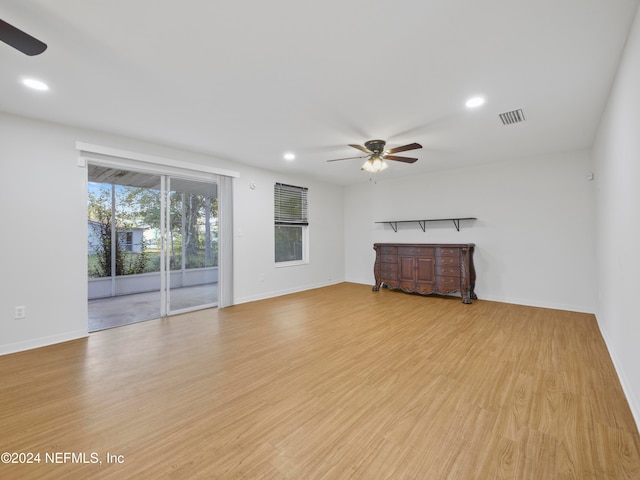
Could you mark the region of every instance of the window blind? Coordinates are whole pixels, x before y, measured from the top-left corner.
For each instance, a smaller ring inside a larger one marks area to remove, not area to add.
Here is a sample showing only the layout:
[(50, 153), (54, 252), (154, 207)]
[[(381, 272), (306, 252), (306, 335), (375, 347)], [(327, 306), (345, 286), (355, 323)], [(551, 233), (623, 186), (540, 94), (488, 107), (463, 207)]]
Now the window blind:
[(274, 216), (276, 225), (308, 225), (308, 202), (307, 198), (308, 188), (277, 183), (274, 185)]

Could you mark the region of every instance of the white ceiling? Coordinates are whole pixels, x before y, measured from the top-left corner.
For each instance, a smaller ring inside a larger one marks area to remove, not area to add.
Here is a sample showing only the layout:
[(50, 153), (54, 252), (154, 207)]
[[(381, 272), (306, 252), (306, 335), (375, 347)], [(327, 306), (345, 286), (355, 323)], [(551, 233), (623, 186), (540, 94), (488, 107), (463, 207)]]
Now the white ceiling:
[[(275, 0), (266, 2), (191, 0), (2, 0), (0, 17), (48, 44), (46, 52), (31, 58), (0, 42), (0, 110), (7, 112), (114, 133), (270, 169), (309, 175), (342, 185), (368, 180), (368, 174), (360, 170), (361, 160), (326, 163), (328, 159), (356, 156), (360, 153), (346, 145), (381, 137), (391, 147), (419, 141), (425, 148), (401, 154), (420, 158), (414, 165), (394, 162), (381, 174), (388, 178), (590, 147), (607, 98), (638, 0)], [(504, 127), (497, 114), (522, 107), (527, 121)], [(28, 91), (19, 80), (28, 75), (48, 82), (49, 92)], [(465, 100), (476, 93), (485, 96), (488, 103), (473, 112), (464, 107)], [(287, 150), (297, 155), (291, 163), (282, 158)]]

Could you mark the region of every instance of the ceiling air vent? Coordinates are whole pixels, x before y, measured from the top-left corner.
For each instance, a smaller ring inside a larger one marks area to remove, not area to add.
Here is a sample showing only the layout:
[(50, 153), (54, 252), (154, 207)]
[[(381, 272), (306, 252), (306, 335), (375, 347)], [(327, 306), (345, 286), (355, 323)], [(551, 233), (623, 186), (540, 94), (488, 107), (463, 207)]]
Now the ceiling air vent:
[(519, 109), (499, 114), (500, 119), (504, 125), (509, 125), (521, 122), (525, 120), (524, 114), (522, 110), (523, 109)]

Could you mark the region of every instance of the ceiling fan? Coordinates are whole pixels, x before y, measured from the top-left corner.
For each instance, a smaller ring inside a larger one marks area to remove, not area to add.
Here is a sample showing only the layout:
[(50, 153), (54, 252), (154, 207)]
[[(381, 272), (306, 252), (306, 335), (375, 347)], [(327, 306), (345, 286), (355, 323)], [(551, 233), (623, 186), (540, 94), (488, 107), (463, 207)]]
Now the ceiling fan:
[(350, 157), (331, 160), (329, 162), (360, 158), (368, 158), (360, 169), (373, 173), (386, 169), (388, 166), (384, 160), (398, 161), (408, 163), (413, 163), (417, 161), (417, 158), (406, 157), (394, 155), (396, 153), (423, 148), (419, 143), (413, 143), (385, 150), (386, 141), (382, 140), (368, 140), (363, 146), (354, 144), (349, 144), (349, 146), (357, 149), (367, 154), (363, 156)]
[(0, 19), (0, 41), (1, 41), (15, 48), (25, 54), (31, 56), (37, 55), (43, 52), (47, 49), (47, 45), (39, 40), (6, 22)]

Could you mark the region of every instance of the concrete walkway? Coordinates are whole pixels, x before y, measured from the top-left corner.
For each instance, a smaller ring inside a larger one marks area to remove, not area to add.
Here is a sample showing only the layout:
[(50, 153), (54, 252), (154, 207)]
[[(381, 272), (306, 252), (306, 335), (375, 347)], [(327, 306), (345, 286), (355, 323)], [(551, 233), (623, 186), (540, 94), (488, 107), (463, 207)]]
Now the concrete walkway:
[[(151, 292), (90, 300), (88, 302), (89, 311), (88, 330), (92, 332), (158, 318), (160, 317), (160, 291)], [(204, 305), (218, 304), (218, 283), (214, 284), (179, 288), (170, 290), (170, 307), (172, 311)]]

